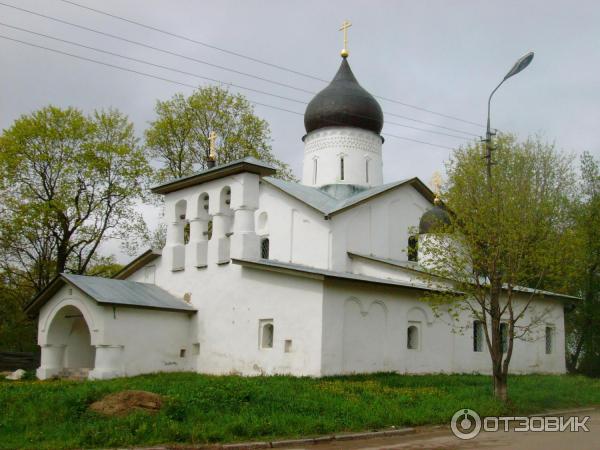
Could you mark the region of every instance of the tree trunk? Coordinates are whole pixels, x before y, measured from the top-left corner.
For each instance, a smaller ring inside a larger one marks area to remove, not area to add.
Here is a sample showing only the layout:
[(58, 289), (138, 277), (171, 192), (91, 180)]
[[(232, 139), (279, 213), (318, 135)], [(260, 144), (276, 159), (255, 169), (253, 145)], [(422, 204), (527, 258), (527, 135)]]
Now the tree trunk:
[(501, 373), (493, 373), (494, 389), (494, 396), (504, 402), (506, 402), (508, 399), (507, 378), (508, 380), (507, 374)]
[(567, 358), (567, 370), (570, 372), (576, 372), (579, 358), (581, 351), (583, 347), (585, 326), (588, 324), (584, 324), (584, 328), (577, 341), (577, 344), (574, 353)]

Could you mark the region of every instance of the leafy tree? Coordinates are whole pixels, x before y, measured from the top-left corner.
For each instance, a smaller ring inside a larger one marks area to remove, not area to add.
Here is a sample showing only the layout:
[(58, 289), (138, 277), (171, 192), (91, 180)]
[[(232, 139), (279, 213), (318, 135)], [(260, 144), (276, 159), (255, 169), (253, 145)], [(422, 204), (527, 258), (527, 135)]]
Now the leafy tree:
[(35, 323), (25, 314), (23, 309), (28, 300), (33, 296), (34, 292), (30, 287), (16, 285), (15, 280), (20, 278), (14, 274), (3, 272), (0, 272), (0, 350), (27, 352), (36, 350), (36, 336), (37, 328)]
[(150, 152), (163, 165), (157, 170), (156, 177), (159, 181), (186, 176), (196, 170), (206, 168), (206, 160), (210, 152), (210, 132), (216, 133), (216, 163), (222, 164), (249, 156), (255, 157), (276, 167), (280, 178), (293, 179), (292, 174), (288, 166), (274, 157), (270, 144), (270, 132), (267, 122), (256, 116), (250, 103), (240, 94), (235, 95), (222, 88), (209, 86), (197, 90), (188, 97), (178, 94), (165, 101), (158, 101), (155, 107), (156, 118), (145, 132), (146, 145)]
[(583, 298), (567, 316), (567, 322), (569, 330), (567, 366), (572, 371), (580, 371), (587, 374), (596, 376), (600, 375), (600, 162), (594, 159), (590, 153), (584, 153), (581, 158), (581, 175), (582, 179), (578, 188), (578, 194), (573, 203), (573, 208), (576, 232), (579, 239), (577, 256), (574, 260), (575, 264), (574, 291)]
[[(558, 153), (553, 146), (534, 138), (520, 143), (512, 135), (500, 135), (494, 144), (492, 177), (487, 177), (482, 145), (476, 144), (455, 150), (447, 166), (448, 181), (440, 199), (450, 212), (448, 226), (440, 224), (435, 232), (438, 236), (423, 243), (429, 256), (427, 260), (433, 275), (431, 282), (439, 283), (441, 277), (463, 295), (444, 293), (427, 295), (435, 308), (446, 308), (455, 319), (459, 312), (466, 310), (483, 323), (485, 339), (491, 358), (495, 396), (507, 400), (507, 383), (509, 366), (513, 353), (514, 338), (527, 339), (543, 321), (544, 312), (534, 314), (531, 304), (540, 296), (538, 290), (551, 285), (559, 288), (558, 280), (568, 280), (565, 261), (573, 256), (575, 244), (568, 207), (574, 178), (570, 158)], [(534, 288), (524, 301), (516, 300), (519, 285)], [(508, 326), (506, 352), (502, 347), (501, 319)], [(528, 309), (530, 313), (528, 318), (523, 317)]]
[(55, 275), (62, 272), (85, 273), (97, 255), (98, 246), (107, 238), (118, 236), (124, 225), (136, 217), (133, 207), (141, 192), (141, 180), (150, 173), (144, 152), (138, 145), (132, 125), (124, 115), (115, 110), (97, 111), (89, 116), (74, 108), (63, 109), (50, 106), (19, 118), (0, 136), (0, 209), (0, 248), (4, 256), (0, 262), (0, 270), (12, 276), (16, 285), (30, 288), (35, 292), (43, 289)]

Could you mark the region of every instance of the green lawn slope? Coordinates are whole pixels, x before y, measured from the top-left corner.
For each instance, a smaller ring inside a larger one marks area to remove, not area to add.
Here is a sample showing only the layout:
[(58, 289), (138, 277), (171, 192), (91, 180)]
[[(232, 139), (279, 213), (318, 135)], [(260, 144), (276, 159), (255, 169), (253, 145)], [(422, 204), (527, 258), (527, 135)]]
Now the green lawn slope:
[[(435, 375), (413, 376), (383, 373), (371, 375), (321, 378), (210, 376), (187, 373), (149, 375), (105, 381), (36, 381), (0, 382), (0, 449), (36, 449), (95, 448), (172, 443), (194, 444), (287, 438), (347, 431), (358, 431), (429, 424), (447, 424), (455, 411), (461, 408), (471, 408), (482, 415), (525, 414), (544, 410), (600, 404), (600, 380), (576, 376), (560, 376), (542, 375), (512, 376), (509, 381), (510, 404), (504, 405), (493, 399), (489, 377), (480, 375)], [(105, 417), (89, 411), (88, 405), (110, 393), (130, 389), (151, 391), (166, 396), (166, 402), (160, 412), (154, 415), (138, 411), (126, 417)]]

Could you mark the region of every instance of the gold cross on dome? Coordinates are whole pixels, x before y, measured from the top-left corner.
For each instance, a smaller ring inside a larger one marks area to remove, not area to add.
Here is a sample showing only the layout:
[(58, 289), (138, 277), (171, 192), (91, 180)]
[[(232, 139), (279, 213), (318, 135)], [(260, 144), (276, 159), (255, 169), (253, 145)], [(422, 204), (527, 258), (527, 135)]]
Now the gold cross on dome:
[(348, 42), (347, 38), (347, 34), (348, 30), (352, 25), (351, 21), (345, 20), (342, 25), (339, 31), (343, 31), (343, 40), (344, 46), (341, 52), (341, 56), (345, 58), (348, 56), (347, 43)]
[(217, 134), (213, 131), (211, 131), (209, 136), (210, 148), (209, 157), (213, 160), (216, 156), (215, 152), (216, 148), (216, 144)]
[(443, 181), (441, 174), (437, 171), (435, 171), (432, 175), (430, 183), (432, 187), (432, 189), (435, 195), (435, 199), (434, 203), (438, 204), (440, 200), (439, 198)]

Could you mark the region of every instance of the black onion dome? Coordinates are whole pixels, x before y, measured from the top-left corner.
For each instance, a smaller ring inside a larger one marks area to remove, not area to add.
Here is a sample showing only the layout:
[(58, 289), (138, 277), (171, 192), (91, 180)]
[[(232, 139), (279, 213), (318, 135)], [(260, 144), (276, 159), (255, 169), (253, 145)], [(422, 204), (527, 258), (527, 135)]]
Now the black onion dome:
[(354, 76), (347, 60), (344, 57), (339, 69), (331, 83), (314, 97), (308, 105), (304, 117), (305, 128), (307, 133), (321, 128), (332, 126), (349, 126), (369, 130), (379, 134), (383, 126), (383, 113), (379, 104), (372, 95), (362, 88)]
[(434, 232), (436, 227), (450, 225), (450, 217), (447, 211), (442, 207), (437, 205), (425, 212), (422, 216), (420, 220), (419, 227), (419, 234), (425, 234)]

